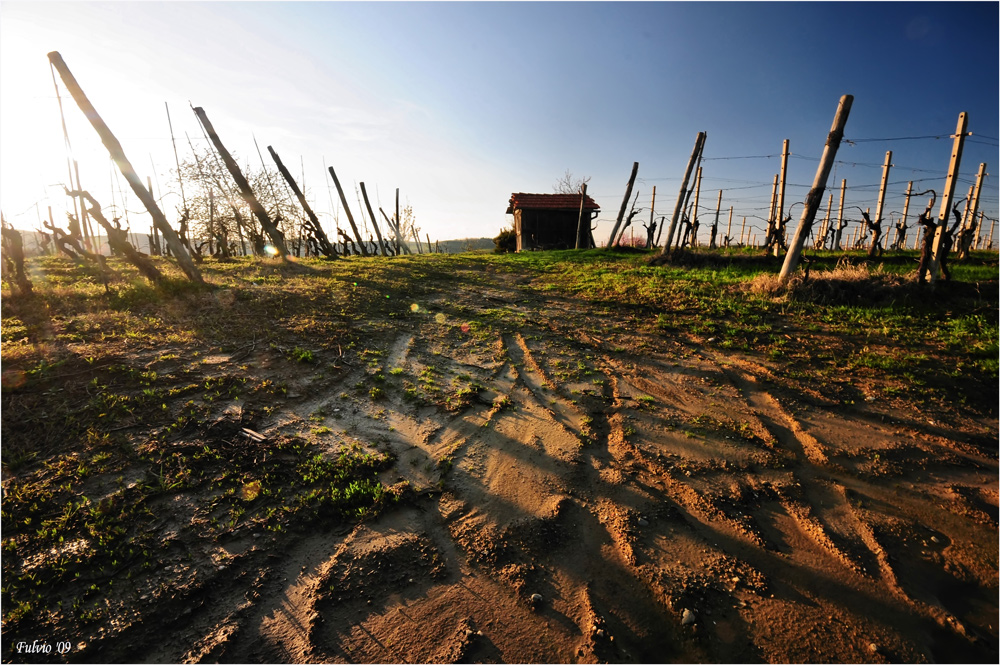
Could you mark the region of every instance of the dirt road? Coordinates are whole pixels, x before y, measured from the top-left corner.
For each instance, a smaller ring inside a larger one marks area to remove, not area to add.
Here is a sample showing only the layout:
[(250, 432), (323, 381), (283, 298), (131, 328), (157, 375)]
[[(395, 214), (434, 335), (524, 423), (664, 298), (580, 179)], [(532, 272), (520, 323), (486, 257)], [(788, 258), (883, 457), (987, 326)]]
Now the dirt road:
[(93, 642), (76, 656), (84, 660), (219, 662), (997, 662), (997, 421), (939, 422), (920, 412), (877, 400), (848, 405), (797, 384), (769, 362), (719, 348), (709, 340), (673, 337), (643, 324), (640, 315), (536, 290), (515, 274), (495, 272), (414, 303), (393, 330), (373, 329), (364, 355), (345, 354), (339, 375), (318, 377), (263, 347), (241, 360), (252, 374), (288, 383), (287, 396), (260, 429), (269, 437), (320, 425), (332, 452), (343, 441), (395, 455), (395, 465), (381, 476), (385, 485), (409, 481), (409, 498), (353, 528), (325, 528), (290, 534), (248, 533), (225, 544), (225, 567), (198, 555), (186, 566), (199, 574), (172, 600), (139, 610), (131, 627)]

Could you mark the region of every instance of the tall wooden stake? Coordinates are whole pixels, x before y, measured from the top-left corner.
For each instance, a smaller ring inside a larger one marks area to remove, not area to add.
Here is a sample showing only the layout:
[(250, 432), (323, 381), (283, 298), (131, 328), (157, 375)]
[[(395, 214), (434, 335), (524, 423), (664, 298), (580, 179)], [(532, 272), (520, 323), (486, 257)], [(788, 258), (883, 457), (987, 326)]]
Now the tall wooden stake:
[[(576, 237), (575, 249), (581, 249), (582, 222), (584, 207), (586, 198), (587, 184), (582, 182), (581, 189), (581, 194)], [(588, 222), (588, 229), (589, 227), (589, 220)]]
[(974, 193), (970, 196), (970, 201), (966, 208), (967, 214), (967, 219), (963, 223), (962, 227), (963, 231), (963, 236), (968, 238), (964, 244), (960, 244), (958, 258), (966, 258), (969, 248), (974, 240), (976, 233), (976, 222), (975, 218), (978, 212), (982, 183), (986, 174), (986, 163), (981, 163), (979, 169), (976, 180)]
[(266, 211), (253, 192), (248, 182), (242, 173), (238, 165), (225, 147), (208, 118), (203, 108), (195, 106), (193, 109), (237, 185), (244, 200), (250, 208), (275, 247), (283, 261), (288, 262), (289, 252), (283, 235), (270, 219)]
[[(881, 229), (883, 211), (889, 173), (891, 168), (892, 150), (886, 152), (883, 168), (883, 171), (876, 208), (876, 215), (873, 222)], [(873, 235), (871, 251), (874, 252), (878, 249), (875, 244), (881, 241), (882, 233), (874, 233)]]
[(843, 217), (846, 192), (846, 179), (843, 179), (842, 182), (839, 202), (837, 228), (835, 239), (835, 244), (834, 249), (837, 251), (841, 251), (842, 247), (841, 246), (843, 226)]
[(984, 212), (980, 210), (979, 217), (979, 221), (977, 225), (975, 237), (975, 243), (974, 248), (977, 250), (981, 249), (982, 241), (983, 224), (985, 216)]
[(120, 143), (104, 122), (88, 99), (58, 52), (54, 51), (48, 54), (49, 61), (59, 73), (71, 95), (99, 135), (106, 148), (137, 196), (147, 209), (186, 276), (192, 281), (203, 284), (202, 277), (176, 232), (172, 229), (150, 193), (141, 182), (133, 167), (125, 155)]
[(726, 243), (727, 247), (731, 242), (731, 235), (733, 215), (734, 211), (734, 207), (731, 205), (730, 209), (727, 228), (725, 245)]
[(821, 203), (822, 196), (840, 144), (853, 101), (853, 95), (843, 95), (840, 100), (837, 110), (812, 187), (806, 199), (803, 212), (793, 240), (789, 247), (778, 279), (784, 282), (788, 280), (798, 264), (804, 242), (810, 231), (817, 211)]
[(320, 251), (328, 258), (338, 258), (317, 217), (309, 205), (300, 189), (290, 173), (271, 145), (266, 147), (281, 174), (297, 198), (300, 204), (307, 215), (311, 223), (313, 234), (318, 242)]
[(378, 241), (378, 245), (384, 257), (389, 255), (385, 247), (381, 233), (368, 198), (364, 182), (359, 182), (364, 201), (370, 217)]
[(720, 188), (717, 203), (717, 208), (715, 214), (714, 222), (712, 227), (710, 239), (710, 249), (716, 249), (716, 239), (719, 217), (723, 192)]
[(352, 214), (347, 203), (345, 195), (341, 185), (332, 166), (329, 166), (328, 170), (334, 182), (350, 225), (358, 244), (358, 246), (363, 256), (369, 256), (365, 243), (362, 239)]
[(700, 165), (697, 170), (695, 185), (693, 207), (689, 217), (690, 221), (691, 238), (690, 239), (691, 247), (697, 246), (697, 236), (698, 226), (697, 222), (700, 196), (700, 187), (702, 176), (702, 168)]
[(932, 285), (936, 282), (940, 269), (941, 245), (949, 223), (950, 209), (960, 167), (961, 157), (968, 124), (968, 117), (966, 112), (962, 112), (959, 116), (947, 175), (937, 225), (933, 242), (931, 258), (929, 269), (930, 275), (930, 281)]
[[(669, 251), (681, 212), (685, 203), (688, 182), (698, 160), (702, 152), (707, 134), (704, 132), (698, 132), (695, 143), (681, 183), (677, 201), (671, 219), (670, 227), (667, 240), (661, 253), (665, 254)], [(660, 230), (662, 234), (662, 226)]]
[(780, 174), (780, 180), (776, 210), (776, 218), (779, 230), (783, 230), (783, 226), (781, 222), (784, 218), (783, 216), (786, 185), (787, 165), (789, 154), (789, 140), (785, 139), (783, 143), (782, 158)]
[(612, 249), (615, 244), (616, 238), (627, 208), (638, 169), (640, 163), (634, 162), (628, 182), (626, 190), (617, 219), (611, 233), (606, 249)]

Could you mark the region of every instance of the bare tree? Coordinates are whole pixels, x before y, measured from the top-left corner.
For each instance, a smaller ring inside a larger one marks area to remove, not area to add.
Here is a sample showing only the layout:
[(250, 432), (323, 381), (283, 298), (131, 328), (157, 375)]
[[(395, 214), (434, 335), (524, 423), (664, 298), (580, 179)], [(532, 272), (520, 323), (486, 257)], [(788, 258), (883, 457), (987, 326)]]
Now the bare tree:
[(565, 173), (555, 184), (553, 188), (555, 193), (560, 194), (577, 194), (581, 191), (583, 184), (589, 183), (591, 177), (578, 178), (574, 178), (573, 174), (567, 169)]

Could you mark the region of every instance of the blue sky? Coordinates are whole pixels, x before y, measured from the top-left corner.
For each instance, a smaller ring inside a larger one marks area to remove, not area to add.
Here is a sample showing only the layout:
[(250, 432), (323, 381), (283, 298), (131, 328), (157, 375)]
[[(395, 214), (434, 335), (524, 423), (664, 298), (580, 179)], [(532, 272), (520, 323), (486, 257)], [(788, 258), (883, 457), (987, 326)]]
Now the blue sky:
[[(786, 207), (807, 194), (841, 94), (855, 95), (846, 138), (942, 137), (842, 144), (829, 187), (848, 181), (847, 206), (875, 207), (885, 150), (894, 150), (886, 212), (901, 211), (906, 182), (942, 191), (958, 113), (966, 111), (971, 120), (956, 197), (964, 198), (981, 161), (990, 173), (980, 202), (988, 217), (997, 218), (998, 55), (999, 3), (795, 3), (570, 3), (115, 2), (4, 2), (0, 4), (0, 204), (7, 219), (27, 229), (49, 205), (60, 211), (66, 200), (52, 184), (65, 181), (66, 155), (46, 52), (58, 50), (122, 144), (141, 177), (155, 177), (169, 218), (180, 203), (168, 173), (174, 164), (163, 102), (168, 102), (176, 135), (201, 136), (188, 104), (204, 107), (228, 148), (259, 165), (252, 139), (275, 148), (286, 163), (303, 165), (310, 198), (327, 220), (332, 212), (323, 165), (333, 165), (343, 183), (365, 182), (386, 206), (398, 186), (431, 238), (493, 236), (511, 219), (503, 214), (512, 191), (549, 192), (566, 170), (590, 178), (589, 191), (603, 208), (595, 237), (605, 240), (618, 210), (633, 161), (639, 161), (639, 219), (648, 220), (652, 186), (657, 186), (656, 216), (669, 215), (697, 132), (707, 131), (701, 201), (703, 222), (713, 216), (719, 189), (723, 189), (723, 221), (730, 207), (760, 228), (785, 138), (791, 142)], [(109, 160), (92, 130), (62, 89), (71, 142), (86, 186), (107, 206), (114, 196)], [(134, 228), (147, 228), (147, 218), (130, 212)], [(923, 199), (911, 205), (911, 218), (924, 207)], [(128, 210), (139, 211), (139, 202), (129, 194)]]

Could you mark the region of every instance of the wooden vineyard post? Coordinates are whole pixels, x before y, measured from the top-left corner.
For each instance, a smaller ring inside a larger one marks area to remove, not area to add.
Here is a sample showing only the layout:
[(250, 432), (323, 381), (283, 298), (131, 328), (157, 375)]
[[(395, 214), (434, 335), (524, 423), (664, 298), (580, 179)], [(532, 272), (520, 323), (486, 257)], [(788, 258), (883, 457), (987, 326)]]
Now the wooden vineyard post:
[(689, 218), (690, 222), (690, 229), (691, 233), (690, 242), (692, 248), (697, 246), (698, 216), (698, 212), (700, 196), (700, 187), (702, 176), (702, 168), (700, 165), (697, 170), (693, 207)]
[(779, 174), (775, 174), (773, 179), (772, 190), (769, 208), (766, 233), (766, 238), (770, 239), (775, 232), (776, 220), (777, 218), (776, 213), (777, 195), (779, 178)]
[[(87, 212), (86, 204), (82, 196), (80, 199), (80, 218), (79, 220), (84, 242), (84, 246), (90, 251), (101, 251), (99, 247), (95, 247), (97, 244), (96, 238), (92, 241), (94, 235), (89, 223), (89, 218)], [(74, 159), (73, 161), (76, 183), (76, 191), (82, 191), (82, 186), (80, 182), (79, 168), (78, 161)]]
[(402, 223), (400, 215), (399, 202), (399, 188), (396, 188), (395, 193), (395, 224), (396, 234), (401, 247), (406, 254), (412, 254), (407, 245), (403, 234), (403, 230), (401, 227)]
[(740, 239), (740, 245), (744, 245), (749, 243), (745, 243), (744, 239), (744, 235), (746, 224), (746, 218), (744, 215), (742, 218), (741, 234)]
[(826, 210), (826, 215), (821, 227), (820, 231), (814, 243), (814, 249), (825, 249), (826, 238), (829, 230), (833, 199), (833, 193), (831, 192), (828, 199), (828, 204)]
[(429, 237), (429, 233), (426, 234), (428, 251), (429, 254), (434, 253), (434, 249), (433, 248)]
[(891, 168), (892, 150), (886, 152), (883, 168), (883, 171), (876, 208), (876, 212), (874, 220), (875, 228), (873, 232), (872, 244), (869, 253), (870, 256), (874, 256), (879, 249), (879, 245), (882, 235), (882, 217), (889, 173)]
[(378, 245), (384, 257), (389, 255), (387, 251), (375, 217), (368, 198), (364, 182), (360, 182), (360, 186), (364, 201), (370, 217), (378, 241)]
[(624, 198), (614, 226), (611, 233), (606, 249), (610, 250), (614, 247), (617, 235), (626, 211), (628, 205), (632, 190), (639, 166), (639, 162), (634, 162), (628, 182)]
[(942, 250), (942, 245), (949, 221), (951, 202), (953, 197), (960, 166), (968, 122), (967, 112), (962, 112), (959, 116), (947, 175), (932, 247), (929, 269), (931, 285), (935, 283), (939, 275)]
[(370, 256), (364, 242), (361, 237), (352, 214), (347, 203), (345, 195), (341, 185), (332, 166), (330, 166), (328, 170), (334, 182), (352, 230), (357, 241), (359, 250), (363, 256)]
[(978, 172), (974, 192), (966, 209), (967, 213), (966, 218), (963, 222), (958, 251), (958, 258), (963, 259), (967, 257), (969, 249), (973, 242), (976, 234), (976, 222), (975, 218), (978, 212), (982, 183), (986, 174), (986, 163), (981, 163)]
[[(575, 249), (581, 249), (582, 219), (586, 197), (587, 185), (586, 183), (582, 183), (581, 188), (581, 194), (577, 228), (576, 237)], [(589, 228), (589, 221), (588, 226)]]
[[(776, 210), (776, 221), (777, 227), (774, 232), (784, 234), (784, 225), (782, 221), (784, 218), (784, 205), (786, 186), (787, 165), (789, 154), (789, 140), (785, 139), (783, 143), (781, 168), (780, 173), (780, 180)], [(773, 240), (774, 244), (773, 246), (774, 256), (778, 255), (779, 248), (785, 241), (785, 237), (777, 238), (777, 234)]]
[(822, 196), (840, 144), (853, 101), (853, 95), (843, 95), (840, 100), (837, 110), (812, 187), (806, 198), (804, 209), (793, 240), (788, 249), (779, 277), (780, 281), (787, 282), (800, 260), (803, 244), (811, 229), (817, 211), (821, 203)]
[(843, 247), (841, 247), (843, 227), (843, 217), (846, 192), (846, 179), (843, 179), (842, 182), (838, 210), (838, 217), (834, 248), (835, 251), (841, 251)]
[[(151, 228), (150, 241), (150, 254), (157, 256), (161, 255), (162, 251), (159, 240), (159, 234), (157, 228), (154, 223)], [(150, 175), (147, 177), (147, 188), (151, 196), (153, 196), (153, 189)]]
[(730, 207), (728, 222), (727, 231), (725, 237), (725, 245), (728, 246), (731, 244), (732, 237), (731, 236), (732, 226), (732, 222), (734, 210), (733, 206)]
[(97, 132), (106, 148), (137, 196), (143, 203), (184, 273), (193, 282), (204, 283), (200, 273), (176, 233), (169, 224), (150, 193), (141, 182), (133, 167), (125, 155), (121, 144), (103, 121), (75, 79), (58, 52), (54, 51), (48, 54), (49, 61), (58, 72), (78, 105)]
[(283, 235), (270, 219), (266, 211), (253, 192), (247, 180), (215, 131), (203, 108), (194, 106), (193, 111), (198, 118), (237, 185), (244, 200), (249, 206), (281, 257), (283, 261), (288, 262), (289, 253)]
[(320, 249), (327, 258), (338, 258), (332, 247), (317, 217), (309, 205), (300, 189), (290, 173), (274, 150), (272, 146), (267, 146), (268, 151), (276, 165), (280, 173), (286, 181), (292, 190), (306, 214), (311, 223), (313, 234), (319, 244)]
[(985, 214), (983, 211), (980, 211), (979, 216), (979, 220), (978, 224), (976, 228), (975, 239), (975, 243), (974, 247), (977, 251), (982, 248), (982, 239), (983, 225)]
[[(650, 210), (650, 223), (648, 228), (652, 229), (654, 223), (655, 215), (656, 186), (654, 185), (652, 189), (652, 196)], [(648, 231), (647, 249), (652, 249), (652, 231)]]
[[(671, 219), (670, 227), (667, 239), (661, 253), (666, 255), (671, 245), (680, 215), (684, 205), (688, 182), (693, 171), (696, 163), (700, 158), (704, 145), (707, 136), (705, 132), (698, 132), (694, 147), (690, 157), (681, 183), (677, 201)], [(662, 225), (660, 231), (662, 234)]]
[(907, 187), (902, 214), (902, 218), (900, 224), (900, 231), (899, 235), (894, 241), (894, 247), (901, 249), (905, 249), (906, 230), (907, 228), (906, 224), (908, 217), (908, 210), (912, 192), (913, 181), (909, 181)]
[(723, 192), (720, 188), (717, 203), (717, 209), (716, 209), (714, 222), (711, 231), (709, 249), (716, 249), (716, 241), (719, 217)]

